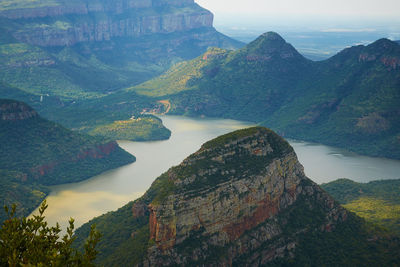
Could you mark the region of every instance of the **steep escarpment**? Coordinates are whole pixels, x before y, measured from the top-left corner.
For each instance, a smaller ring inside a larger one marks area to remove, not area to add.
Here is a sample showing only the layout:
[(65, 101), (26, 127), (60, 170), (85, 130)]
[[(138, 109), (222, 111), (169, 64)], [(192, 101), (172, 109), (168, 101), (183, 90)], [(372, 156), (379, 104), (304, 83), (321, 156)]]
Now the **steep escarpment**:
[[(78, 242), (94, 222), (103, 234), (103, 239), (99, 245), (99, 263), (104, 265), (173, 266), (203, 265), (212, 266), (257, 266), (270, 263), (274, 264), (296, 262), (300, 265), (305, 264), (304, 258), (316, 262), (323, 262), (332, 256), (318, 255), (321, 248), (305, 243), (308, 238), (315, 236), (328, 246), (340, 247), (333, 255), (334, 262), (339, 264), (354, 257), (358, 260), (359, 244), (366, 245), (368, 233), (354, 232), (351, 241), (347, 236), (353, 227), (365, 231), (362, 222), (343, 208), (318, 186), (307, 178), (293, 150), (287, 142), (270, 130), (260, 127), (254, 127), (224, 135), (204, 144), (201, 149), (187, 158), (179, 165), (172, 168), (155, 180), (144, 196), (114, 212), (109, 213), (94, 219), (77, 231)], [(349, 253), (336, 258), (343, 251), (341, 242), (348, 243), (343, 247), (355, 246), (356, 254)]]
[[(144, 108), (151, 109), (156, 105), (157, 101), (130, 94), (128, 99), (122, 96), (123, 100), (118, 99), (111, 103), (107, 100), (117, 98), (123, 94), (110, 94), (120, 92), (125, 88), (138, 84), (160, 74), (176, 62), (197, 57), (211, 46), (235, 49), (244, 45), (216, 31), (212, 26), (213, 18), (212, 13), (200, 7), (192, 0), (134, 0), (75, 0), (71, 1), (57, 0), (34, 1), (22, 0), (20, 1), (0, 1), (0, 79), (0, 92), (4, 83), (7, 93), (3, 96), (27, 102), (48, 119), (59, 122), (73, 129), (86, 129), (86, 133), (96, 126), (110, 124), (115, 121), (128, 120), (133, 114), (136, 118)], [(81, 119), (75, 113), (92, 115)], [(103, 112), (111, 106), (112, 111)]]
[(28, 1), (22, 1), (14, 5), (0, 4), (0, 16), (10, 20), (10, 26), (14, 23), (20, 26), (17, 31), (12, 32), (13, 37), (22, 42), (43, 46), (58, 46), (71, 45), (82, 42), (97, 41), (106, 41), (118, 37), (136, 37), (148, 34), (161, 33), (168, 33), (191, 30), (205, 27), (212, 28), (213, 16), (211, 12), (201, 8), (192, 1), (109, 1), (51, 1), (36, 4)]
[(0, 169), (16, 171), (24, 174), (23, 182), (45, 184), (56, 184), (80, 181), (90, 177), (106, 170), (120, 166), (134, 161), (134, 157), (117, 146), (117, 143), (99, 138), (92, 138), (88, 136), (78, 134), (66, 129), (59, 125), (43, 119), (31, 108), (24, 103), (11, 100), (0, 100), (0, 127), (2, 134), (0, 137), (2, 148), (0, 152)]

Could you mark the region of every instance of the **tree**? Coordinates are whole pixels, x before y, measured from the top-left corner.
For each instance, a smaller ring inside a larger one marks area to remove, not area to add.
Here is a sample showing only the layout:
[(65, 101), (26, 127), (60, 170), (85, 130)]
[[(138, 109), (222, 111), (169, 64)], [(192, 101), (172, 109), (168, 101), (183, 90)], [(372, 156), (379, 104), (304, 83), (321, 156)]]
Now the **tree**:
[(100, 238), (100, 234), (93, 225), (84, 247), (84, 253), (71, 246), (75, 239), (73, 231), (74, 229), (74, 219), (70, 219), (66, 234), (61, 239), (60, 235), (61, 229), (58, 223), (55, 227), (49, 227), (43, 215), (47, 207), (46, 201), (44, 201), (39, 209), (39, 215), (34, 215), (30, 218), (23, 217), (19, 218), (15, 217), (15, 204), (11, 209), (4, 207), (9, 219), (4, 221), (0, 231), (0, 266), (94, 266), (94, 261), (98, 252), (96, 251), (95, 247)]

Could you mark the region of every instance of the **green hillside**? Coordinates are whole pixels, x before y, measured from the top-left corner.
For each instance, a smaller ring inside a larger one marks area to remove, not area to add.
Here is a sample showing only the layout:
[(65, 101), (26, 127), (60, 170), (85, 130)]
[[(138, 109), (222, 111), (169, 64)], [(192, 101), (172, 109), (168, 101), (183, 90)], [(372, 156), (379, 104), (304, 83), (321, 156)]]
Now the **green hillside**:
[[(144, 108), (151, 109), (157, 102), (131, 93), (127, 99), (121, 89), (142, 83), (160, 74), (177, 62), (194, 58), (207, 50), (208, 46), (218, 46), (233, 49), (243, 46), (241, 42), (232, 39), (216, 31), (212, 26), (212, 14), (195, 3), (188, 1), (151, 1), (119, 2), (107, 0), (75, 0), (71, 1), (59, 0), (38, 1), (34, 0), (20, 0), (16, 1), (0, 1), (0, 97), (23, 101), (35, 108), (43, 117), (84, 133), (88, 133), (97, 127), (128, 119), (133, 116), (138, 117)], [(146, 103), (139, 107), (136, 103)], [(153, 133), (151, 139), (158, 134)]]
[(159, 118), (152, 116), (143, 116), (138, 118), (132, 118), (126, 121), (115, 121), (114, 123), (97, 127), (89, 133), (92, 135), (98, 135), (102, 136), (107, 137), (113, 140), (121, 140), (142, 141), (146, 141), (167, 139), (171, 136), (171, 131), (167, 129), (163, 126), (162, 122)]
[(46, 120), (37, 115), (36, 111), (22, 102), (1, 99), (0, 104), (0, 142), (2, 146), (0, 153), (0, 173), (2, 192), (0, 202), (10, 204), (14, 202), (21, 204), (18, 211), (22, 215), (26, 215), (39, 204), (49, 190), (42, 185), (52, 185), (66, 183), (77, 182), (88, 178), (110, 169), (115, 168), (132, 162), (136, 159), (127, 152), (120, 148), (117, 143), (101, 137), (93, 137), (76, 133), (57, 124)]
[(345, 207), (351, 211), (355, 212), (359, 216), (370, 222), (384, 227), (394, 232), (399, 235), (400, 233), (400, 180), (387, 180), (375, 181), (367, 183), (357, 183), (348, 179), (341, 179), (321, 185), (322, 187)]
[(400, 159), (400, 108), (400, 45), (385, 38), (366, 46), (358, 46), (346, 49), (328, 60), (313, 62), (304, 58), (289, 44), (284, 41), (278, 34), (271, 32), (264, 34), (242, 49), (235, 51), (210, 50), (202, 56), (175, 66), (161, 76), (134, 87), (127, 89), (143, 95), (151, 95), (161, 99), (169, 100), (172, 106), (170, 113), (197, 116), (201, 115), (237, 119), (255, 122), (270, 127), (286, 137), (316, 142), (345, 148), (362, 154)]
[(32, 212), (44, 199), (50, 191), (47, 187), (36, 183), (28, 183), (25, 181), (26, 177), (26, 174), (20, 172), (12, 171), (0, 170), (0, 203), (1, 207), (0, 214), (0, 221), (4, 221), (6, 218), (6, 214), (2, 207), (6, 206), (11, 207), (14, 203), (17, 207), (16, 214), (18, 216), (26, 216)]

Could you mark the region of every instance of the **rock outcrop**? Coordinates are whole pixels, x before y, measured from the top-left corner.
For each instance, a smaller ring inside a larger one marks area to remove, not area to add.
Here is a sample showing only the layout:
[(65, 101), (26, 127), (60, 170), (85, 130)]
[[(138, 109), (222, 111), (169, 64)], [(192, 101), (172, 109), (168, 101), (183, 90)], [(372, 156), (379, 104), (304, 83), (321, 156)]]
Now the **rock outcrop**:
[(10, 100), (8, 101), (2, 101), (0, 104), (0, 119), (4, 121), (16, 121), (29, 119), (38, 116), (37, 112), (27, 105), (25, 103), (13, 101), (14, 100)]
[(142, 197), (117, 210), (93, 219), (76, 231), (78, 243), (83, 245), (93, 223), (103, 235), (99, 245), (98, 264), (104, 266), (310, 266), (355, 266), (375, 262), (379, 265), (391, 265), (387, 262), (398, 262), (398, 241), (391, 239), (387, 242), (378, 232), (370, 232), (362, 220), (344, 209), (316, 184), (306, 177), (293, 149), (285, 140), (270, 130), (262, 127), (254, 127), (233, 132), (219, 137), (206, 143), (196, 152), (187, 158), (179, 165), (170, 169), (154, 181), (152, 185)]
[[(132, 216), (136, 219), (145, 218), (148, 224), (150, 243), (154, 242), (139, 265), (148, 266), (204, 264), (211, 266), (227, 266), (238, 263), (255, 266), (267, 263), (277, 258), (293, 256), (298, 243), (297, 236), (314, 228), (321, 232), (332, 232), (337, 225), (347, 220), (348, 213), (327, 194), (305, 176), (303, 169), (290, 145), (276, 134), (266, 128), (256, 127), (235, 132), (222, 136), (203, 145), (201, 149), (157, 179), (147, 193), (140, 199), (134, 202), (132, 208)], [(319, 215), (323, 220), (300, 226), (288, 235), (289, 214), (294, 210), (305, 206)], [(210, 262), (210, 260), (218, 256), (218, 261)], [(135, 239), (135, 229), (131, 236)]]
[(107, 0), (105, 1), (78, 1), (68, 2), (56, 1), (50, 4), (41, 6), (23, 7), (3, 8), (0, 12), (0, 16), (8, 19), (20, 25), (19, 29), (11, 34), (19, 41), (41, 46), (69, 46), (83, 42), (93, 42), (108, 41), (114, 38), (129, 37), (138, 37), (150, 34), (180, 32), (203, 28), (212, 28), (213, 16), (211, 12), (200, 7), (191, 0), (152, 1), (148, 0), (137, 1), (129, 0), (121, 0), (115, 1)]

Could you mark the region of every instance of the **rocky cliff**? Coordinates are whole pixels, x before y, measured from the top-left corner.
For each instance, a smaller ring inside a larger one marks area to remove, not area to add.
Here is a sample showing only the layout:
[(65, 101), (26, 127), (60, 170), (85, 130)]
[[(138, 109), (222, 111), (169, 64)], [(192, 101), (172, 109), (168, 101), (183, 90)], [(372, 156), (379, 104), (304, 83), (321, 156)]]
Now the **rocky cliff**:
[[(213, 16), (211, 12), (198, 6), (193, 0), (74, 0), (46, 0), (40, 1), (20, 0), (18, 1), (0, 1), (0, 70), (0, 82), (37, 96), (32, 98), (21, 97), (17, 100), (28, 101), (43, 114), (44, 105), (37, 103), (41, 96), (49, 96), (57, 98), (68, 103), (71, 99), (78, 100), (106, 96), (110, 93), (145, 81), (161, 73), (171, 65), (184, 59), (191, 59), (206, 51), (209, 46), (236, 49), (243, 44), (216, 31), (212, 26)], [(65, 118), (73, 115), (60, 114), (61, 120), (52, 116), (58, 113), (51, 109), (47, 118), (65, 123)], [(131, 110), (120, 119), (127, 119), (133, 114)], [(14, 97), (11, 95), (2, 94), (6, 97)]]
[(9, 19), (10, 23), (19, 25), (17, 30), (11, 33), (17, 40), (27, 43), (43, 46), (68, 46), (83, 42), (102, 41), (108, 41), (114, 38), (123, 37), (138, 37), (150, 34), (180, 32), (203, 28), (212, 28), (213, 17), (212, 13), (200, 7), (192, 1), (188, 0), (158, 1), (145, 0), (140, 1), (124, 0), (115, 1), (106, 0), (102, 1), (50, 1), (42, 5), (37, 4), (30, 7), (22, 4), (11, 6), (0, 5), (0, 16)]
[[(270, 130), (260, 127), (255, 127), (234, 132), (217, 138), (204, 144), (201, 149), (187, 158), (178, 166), (172, 168), (158, 178), (144, 196), (118, 210), (96, 218), (77, 231), (78, 241), (90, 228), (90, 224), (95, 223), (103, 234), (103, 239), (100, 243), (99, 263), (106, 266), (125, 265), (152, 266), (258, 266), (271, 263), (296, 262), (301, 266), (301, 258), (315, 259), (314, 263), (327, 261), (321, 254), (325, 248), (306, 241), (314, 238), (316, 243), (321, 243), (327, 247), (335, 247), (359, 246), (353, 240), (366, 245), (366, 236), (359, 233), (348, 233), (356, 229), (364, 229), (361, 222), (337, 203), (321, 188), (306, 177), (293, 149), (287, 142)], [(332, 261), (338, 263), (343, 262), (343, 255)], [(343, 253), (341, 248), (331, 253), (335, 255)], [(351, 240), (348, 235), (354, 235)]]
[[(137, 211), (147, 204), (147, 211), (142, 216), (148, 216), (150, 237), (156, 244), (148, 249), (148, 255), (143, 262), (152, 266), (197, 263), (205, 262), (211, 257), (215, 256), (215, 248), (223, 248), (225, 256), (220, 260), (227, 265), (237, 262), (242, 256), (246, 254), (246, 264), (264, 264), (278, 257), (286, 256), (294, 251), (297, 243), (295, 238), (283, 242), (282, 237), (285, 222), (280, 220), (281, 214), (288, 210), (298, 202), (307, 200), (314, 206), (317, 199), (326, 218), (318, 227), (322, 231), (332, 231), (337, 224), (346, 220), (347, 212), (337, 204), (315, 184), (305, 177), (304, 172), (292, 148), (274, 133), (264, 128), (252, 128), (224, 136), (205, 144), (198, 152), (188, 158), (179, 166), (168, 171), (161, 179), (166, 179), (173, 189), (167, 194), (157, 196), (148, 204), (146, 195), (133, 205), (133, 216), (141, 216)], [(298, 231), (307, 231), (304, 227)]]

